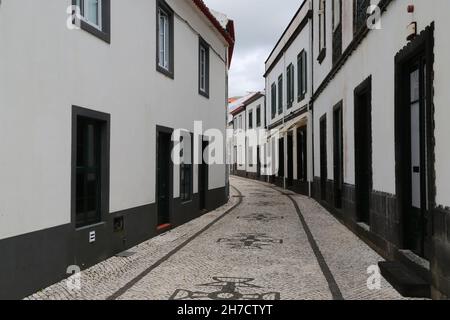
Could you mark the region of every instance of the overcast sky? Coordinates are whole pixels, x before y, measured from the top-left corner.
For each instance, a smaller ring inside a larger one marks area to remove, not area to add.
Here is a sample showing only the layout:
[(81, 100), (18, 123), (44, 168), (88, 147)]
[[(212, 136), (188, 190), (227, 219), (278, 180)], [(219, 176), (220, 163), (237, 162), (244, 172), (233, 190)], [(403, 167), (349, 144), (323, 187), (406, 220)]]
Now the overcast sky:
[[(230, 72), (230, 77), (229, 81), (230, 89), (229, 97), (243, 95), (249, 91), (258, 91), (264, 89), (264, 63), (281, 35), (304, 0), (204, 0), (211, 9), (224, 13), (235, 21), (236, 37), (236, 45)], [(283, 3), (280, 7), (280, 1)]]

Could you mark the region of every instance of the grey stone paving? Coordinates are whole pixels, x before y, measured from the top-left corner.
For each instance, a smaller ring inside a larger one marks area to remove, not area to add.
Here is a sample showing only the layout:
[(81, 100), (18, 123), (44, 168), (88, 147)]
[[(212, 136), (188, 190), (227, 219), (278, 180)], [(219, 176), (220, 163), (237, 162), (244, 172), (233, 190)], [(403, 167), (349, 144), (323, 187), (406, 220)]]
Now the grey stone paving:
[[(168, 253), (223, 214), (239, 200), (233, 196), (227, 205), (198, 219), (132, 249), (136, 254), (127, 258), (112, 258), (83, 272), (81, 276), (82, 289), (78, 291), (68, 291), (65, 280), (33, 295), (28, 299), (106, 299), (121, 290), (118, 299), (177, 299), (181, 300), (196, 299), (252, 299), (263, 300), (284, 299), (332, 299), (328, 279), (324, 276), (323, 269), (313, 250), (291, 199), (266, 184), (232, 177), (230, 182), (245, 195), (241, 204), (173, 255), (167, 256)], [(297, 203), (331, 274), (344, 299), (403, 299), (384, 279), (380, 290), (369, 290), (366, 285), (368, 277), (367, 268), (383, 259), (356, 237), (313, 200), (292, 193), (293, 198)], [(133, 281), (156, 262), (167, 257), (159, 266)]]

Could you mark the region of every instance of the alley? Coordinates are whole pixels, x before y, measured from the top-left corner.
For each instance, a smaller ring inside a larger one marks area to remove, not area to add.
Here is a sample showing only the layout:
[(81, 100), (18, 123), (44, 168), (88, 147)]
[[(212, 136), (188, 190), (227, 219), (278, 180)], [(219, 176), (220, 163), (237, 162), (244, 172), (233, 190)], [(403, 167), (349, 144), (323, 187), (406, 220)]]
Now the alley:
[(205, 299), (249, 299), (253, 300), (332, 299), (403, 299), (383, 278), (380, 289), (369, 290), (367, 284), (369, 267), (378, 263), (382, 258), (356, 237), (313, 200), (274, 187), (264, 183), (238, 178), (231, 178), (231, 199), (227, 205), (198, 219), (136, 247), (121, 256), (114, 257), (81, 273), (79, 290), (63, 281), (33, 295), (28, 299), (172, 299), (176, 300)]

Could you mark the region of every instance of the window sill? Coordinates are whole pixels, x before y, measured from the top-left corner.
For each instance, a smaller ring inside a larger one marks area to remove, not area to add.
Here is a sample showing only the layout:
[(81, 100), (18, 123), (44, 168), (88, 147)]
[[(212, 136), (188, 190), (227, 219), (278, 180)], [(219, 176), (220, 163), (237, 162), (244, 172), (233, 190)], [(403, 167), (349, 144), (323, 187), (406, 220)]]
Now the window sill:
[(301, 96), (298, 96), (298, 103), (302, 102), (305, 98), (306, 94), (302, 94)]
[(207, 99), (211, 98), (210, 97), (208, 92), (203, 91), (199, 89), (199, 93), (198, 91), (199, 95), (200, 95)]
[(174, 79), (174, 72), (172, 71), (170, 71), (162, 67), (157, 64), (156, 69), (158, 72), (171, 79)]
[(326, 56), (326, 48), (322, 48), (322, 49), (319, 54), (317, 60), (320, 63), (318, 64), (322, 64), (322, 63), (324, 60)]
[(93, 223), (95, 224), (79, 227), (75, 228), (75, 231), (78, 232), (84, 231), (88, 229), (91, 229), (100, 227), (105, 225), (107, 223), (103, 222), (99, 222), (97, 223)]
[(111, 37), (109, 32), (105, 32), (97, 28), (90, 24), (85, 21), (81, 20), (80, 23), (80, 28), (85, 31), (103, 41), (109, 44), (111, 43)]

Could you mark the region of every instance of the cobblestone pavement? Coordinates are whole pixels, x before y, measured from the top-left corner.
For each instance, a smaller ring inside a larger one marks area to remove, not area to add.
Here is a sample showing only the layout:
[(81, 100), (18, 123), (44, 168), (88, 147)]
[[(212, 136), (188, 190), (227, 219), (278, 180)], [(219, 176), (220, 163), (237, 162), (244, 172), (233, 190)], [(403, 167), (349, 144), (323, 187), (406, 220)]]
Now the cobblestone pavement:
[(82, 290), (68, 290), (65, 280), (33, 295), (27, 299), (171, 299), (178, 300), (201, 299), (239, 299), (264, 300), (283, 299), (403, 299), (383, 278), (380, 290), (369, 290), (367, 286), (367, 269), (383, 259), (355, 236), (313, 200), (262, 183), (231, 177), (231, 184), (241, 192), (232, 189), (232, 197), (227, 205), (198, 219), (165, 234), (148, 241), (130, 250), (134, 255), (126, 258), (114, 257), (81, 273)]

